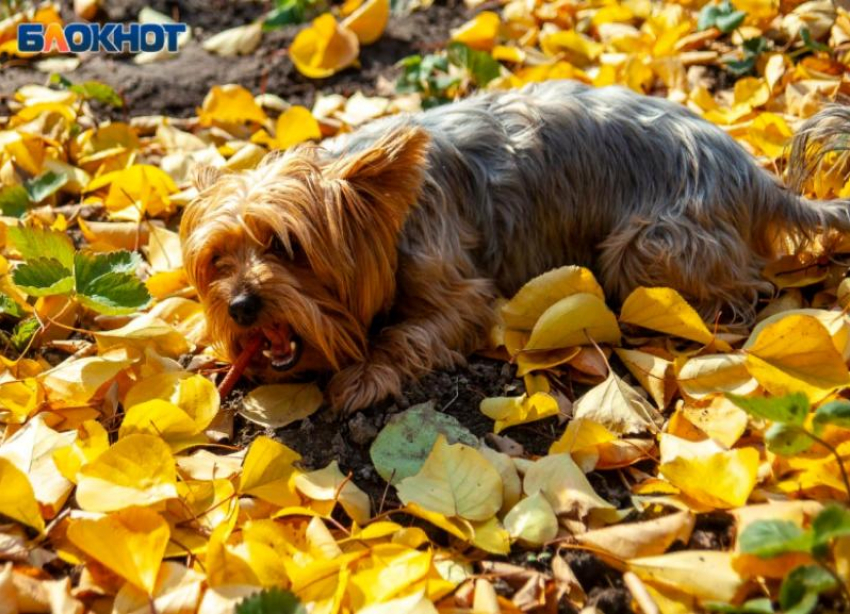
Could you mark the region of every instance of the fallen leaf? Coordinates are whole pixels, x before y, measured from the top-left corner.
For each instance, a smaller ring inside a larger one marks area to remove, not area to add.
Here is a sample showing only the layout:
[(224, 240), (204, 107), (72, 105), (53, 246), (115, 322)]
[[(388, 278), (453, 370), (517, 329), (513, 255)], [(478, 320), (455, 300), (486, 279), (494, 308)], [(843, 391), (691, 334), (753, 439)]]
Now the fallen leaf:
[(299, 32), (289, 49), (289, 55), (299, 72), (310, 78), (326, 78), (354, 63), (359, 55), (359, 42), (356, 34), (347, 28), (340, 26), (331, 13), (326, 13), (313, 20), (312, 25)]
[(759, 452), (754, 448), (742, 448), (717, 453), (706, 456), (689, 457), (679, 456), (672, 461), (659, 466), (659, 473), (688, 496), (698, 502), (711, 508), (728, 509), (742, 506), (746, 503), (756, 483), (759, 464)]
[(477, 449), (458, 443), (450, 445), (441, 433), (420, 471), (414, 476), (405, 478), (397, 484), (398, 496), (404, 504), (415, 503), (430, 511), (449, 516), (455, 516), (474, 521), (484, 521), (494, 516), (501, 509), (503, 489), (500, 474)]
[(255, 388), (245, 396), (239, 414), (250, 422), (268, 428), (281, 428), (311, 415), (317, 411), (323, 402), (323, 395), (316, 385), (311, 383), (304, 384), (277, 384), (260, 386)]
[(662, 418), (657, 410), (650, 405), (648, 401), (611, 371), (604, 382), (593, 388), (575, 402), (573, 406), (573, 418), (584, 418), (601, 424), (616, 434), (628, 434), (646, 431), (657, 431)]

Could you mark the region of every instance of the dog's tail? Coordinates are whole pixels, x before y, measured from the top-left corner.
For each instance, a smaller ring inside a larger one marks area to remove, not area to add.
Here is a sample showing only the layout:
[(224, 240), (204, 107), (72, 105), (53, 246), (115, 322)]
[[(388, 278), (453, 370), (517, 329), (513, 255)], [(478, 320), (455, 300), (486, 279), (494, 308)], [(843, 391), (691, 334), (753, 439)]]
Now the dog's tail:
[(796, 231), (804, 243), (820, 233), (832, 230), (850, 234), (850, 199), (840, 199), (825, 201), (808, 199), (799, 195), (810, 178), (821, 171), (829, 154), (836, 153), (838, 157), (829, 161), (832, 172), (843, 172), (850, 169), (850, 108), (837, 105), (830, 105), (805, 121), (793, 138), (791, 143), (787, 176), (787, 189), (779, 189), (777, 194), (770, 189), (766, 195), (768, 214), (756, 224), (764, 230)]

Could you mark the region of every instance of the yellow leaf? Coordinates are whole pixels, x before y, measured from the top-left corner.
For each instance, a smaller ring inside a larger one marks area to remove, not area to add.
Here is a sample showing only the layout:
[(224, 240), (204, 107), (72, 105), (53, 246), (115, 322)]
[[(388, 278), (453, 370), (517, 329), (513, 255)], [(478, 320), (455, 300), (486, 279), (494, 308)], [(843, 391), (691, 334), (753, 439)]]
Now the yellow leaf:
[(335, 460), (323, 469), (298, 475), (294, 481), (295, 486), (304, 496), (317, 501), (338, 501), (353, 520), (360, 525), (366, 524), (371, 517), (370, 510), (371, 506), (369, 496), (358, 487), (340, 471), (337, 461)]
[(77, 474), (82, 467), (98, 457), (109, 448), (109, 437), (107, 432), (101, 424), (94, 420), (87, 420), (77, 428), (77, 436), (73, 444), (53, 451), (53, 461), (61, 473), (70, 481), (76, 483)]
[(342, 22), (342, 26), (354, 32), (362, 45), (368, 45), (377, 41), (385, 29), (389, 19), (390, 9), (390, 0), (367, 0)]
[(67, 532), (68, 540), (89, 556), (149, 595), (153, 594), (160, 567), (170, 536), (168, 524), (159, 514), (144, 508), (130, 508), (96, 520), (80, 519), (71, 521)]
[(503, 503), (500, 512), (505, 513), (518, 503), (522, 495), (522, 484), (515, 465), (513, 461), (508, 455), (496, 451), (486, 446), (482, 446), (479, 450), (482, 454), (496, 469), (499, 473), (502, 480), (503, 490)]
[(172, 211), (171, 194), (177, 192), (177, 187), (169, 175), (155, 166), (144, 164), (136, 164), (128, 168), (107, 173), (92, 180), (86, 187), (85, 192), (95, 192), (107, 187), (109, 188), (103, 200), (103, 204), (110, 213), (120, 214), (125, 219), (136, 221), (141, 220), (144, 214), (155, 216)]
[[(568, 363), (578, 356), (583, 349), (579, 347), (573, 347), (554, 350), (530, 351), (520, 351), (515, 354), (515, 361), (517, 365), (517, 376), (522, 377), (536, 371), (547, 370)], [(523, 345), (526, 340), (522, 340)], [(511, 348), (508, 346), (509, 353)]]
[(191, 347), (184, 336), (176, 329), (158, 318), (152, 313), (147, 313), (134, 318), (124, 326), (113, 330), (96, 332), (95, 335), (100, 353), (114, 347), (133, 347), (143, 351), (151, 349), (166, 357), (176, 358), (189, 351)]
[(645, 582), (671, 588), (707, 601), (729, 602), (734, 601), (740, 589), (744, 587), (745, 582), (732, 567), (732, 553), (706, 550), (686, 550), (659, 556), (640, 558), (629, 561), (627, 567)]
[(236, 124), (251, 123), (262, 124), (266, 122), (267, 117), (260, 106), (256, 103), (252, 94), (242, 86), (234, 84), (214, 85), (202, 103), (202, 107), (197, 110), (200, 124), (204, 126), (211, 126), (215, 124)]
[(463, 43), (474, 49), (488, 51), (492, 49), (499, 31), (500, 23), (500, 18), (498, 14), (491, 11), (482, 11), (469, 21), (452, 31), (452, 40)]
[(243, 404), (238, 413), (251, 422), (267, 428), (281, 428), (311, 415), (317, 411), (323, 402), (323, 394), (314, 383), (282, 384), (264, 385), (253, 389), (243, 400)]
[(680, 456), (669, 462), (659, 466), (659, 473), (685, 494), (701, 504), (720, 509), (739, 507), (745, 504), (756, 483), (759, 464), (759, 454), (756, 449), (747, 447), (703, 456), (690, 457)]
[(680, 512), (647, 521), (623, 524), (589, 531), (575, 536), (579, 543), (597, 548), (621, 560), (626, 560), (663, 554), (675, 542), (688, 543), (695, 524), (695, 516), (689, 512)]
[(620, 332), (616, 318), (599, 297), (586, 293), (578, 293), (563, 299), (549, 307), (539, 318), (524, 349), (529, 350), (537, 350), (556, 349), (584, 345), (591, 345), (591, 339), (598, 343), (620, 344)]
[(339, 25), (330, 13), (326, 13), (313, 20), (312, 24), (298, 33), (289, 50), (290, 56), (298, 71), (310, 78), (326, 78), (356, 62), (359, 52), (359, 44), (356, 34), (348, 29)]
[(488, 417), (496, 421), (494, 427), (494, 433), (498, 433), (506, 428), (539, 420), (558, 414), (559, 410), (557, 401), (551, 394), (539, 392), (529, 396), (525, 394), (519, 397), (502, 397), (490, 398), (482, 400), (480, 406), (481, 412)]
[(563, 30), (541, 37), (540, 47), (547, 55), (556, 56), (564, 53), (568, 53), (568, 59), (573, 63), (583, 68), (590, 62), (596, 60), (601, 54), (604, 49), (603, 45), (573, 30)]
[(129, 583), (125, 584), (117, 594), (113, 603), (113, 614), (143, 614), (153, 609), (159, 614), (186, 614), (188, 610), (193, 612), (201, 597), (205, 577), (200, 573), (175, 562), (165, 561), (160, 568), (152, 595), (138, 589)]
[(611, 510), (615, 507), (604, 500), (595, 492), (582, 471), (568, 454), (551, 454), (539, 459), (530, 465), (525, 474), (523, 482), (523, 488), (528, 497), (541, 492), (557, 515), (575, 513), (584, 518), (592, 509)]
[(661, 421), (661, 415), (645, 398), (611, 371), (605, 381), (593, 388), (575, 402), (573, 412), (574, 418), (585, 418), (603, 425), (616, 434), (628, 434), (642, 432), (648, 430), (656, 432)]
[(175, 462), (167, 445), (160, 437), (138, 433), (119, 440), (94, 460), (80, 469), (77, 478), (76, 498), (80, 508), (89, 511), (109, 512), (137, 505), (142, 506), (151, 505), (177, 496)]
[(716, 396), (707, 407), (696, 407), (686, 406), (681, 410), (687, 420), (698, 428), (711, 438), (726, 448), (731, 448), (745, 432), (749, 421), (747, 414), (724, 396)]
[(265, 436), (261, 436), (255, 439), (248, 449), (242, 471), (240, 486), (240, 493), (255, 496), (281, 507), (300, 505), (300, 499), (289, 482), (294, 479), (297, 470), (292, 464), (302, 456), (285, 446)]
[(539, 547), (551, 541), (556, 537), (558, 530), (558, 520), (551, 506), (542, 493), (538, 492), (524, 499), (514, 506), (504, 519), (505, 528), (513, 539), (518, 539), (521, 543)]
[(620, 348), (615, 348), (615, 352), (632, 374), (649, 394), (659, 409), (663, 410), (672, 398), (674, 390), (670, 390), (668, 375), (672, 366), (671, 362), (652, 354), (635, 350), (628, 350)]
[(707, 345), (713, 342), (723, 351), (731, 351), (730, 347), (712, 334), (695, 310), (675, 290), (668, 288), (649, 288), (639, 287), (631, 293), (622, 306), (620, 321), (652, 330), (695, 341)]
[(34, 378), (28, 378), (18, 381), (11, 381), (0, 384), (0, 415), (6, 423), (13, 424), (22, 424), (41, 406), (44, 400), (45, 392), (41, 384)]
[(40, 377), (49, 398), (63, 401), (72, 405), (82, 405), (89, 401), (95, 394), (113, 380), (126, 368), (130, 365), (130, 361), (124, 360), (110, 360), (100, 357), (89, 357), (62, 363), (53, 369), (43, 373)]
[(319, 123), (308, 109), (297, 105), (291, 107), (282, 113), (278, 118), (276, 125), (275, 146), (280, 149), (287, 149), (292, 146), (309, 140), (319, 140), (322, 136)]
[(53, 519), (63, 507), (73, 487), (72, 483), (63, 476), (53, 461), (53, 453), (74, 441), (74, 432), (59, 432), (51, 428), (45, 423), (47, 414), (42, 413), (37, 415), (24, 426), (0, 445), (0, 458), (4, 458), (15, 464), (27, 477), (31, 484), (42, 514), (47, 519)]
[(431, 551), (420, 552), (403, 546), (392, 544), (382, 544), (374, 547), (371, 552), (371, 567), (355, 573), (351, 578), (352, 589), (349, 593), (352, 601), (352, 611), (360, 611), (364, 605), (384, 602), (397, 596), (427, 575), (431, 569), (433, 555)]
[(781, 157), (793, 134), (790, 128), (781, 116), (770, 113), (762, 113), (748, 126), (748, 137), (750, 142), (771, 159), (775, 159)]
[(170, 271), (181, 268), (183, 264), (180, 238), (178, 233), (162, 228), (155, 226), (151, 226), (149, 233), (149, 239), (147, 249), (149, 262), (151, 266), (151, 270), (155, 272), (161, 272)]
[(752, 108), (756, 108), (765, 105), (770, 99), (770, 90), (767, 84), (763, 79), (755, 77), (745, 77), (736, 81), (734, 87), (734, 104), (746, 104)]
[(130, 408), (156, 399), (169, 402), (182, 410), (194, 422), (196, 434), (207, 428), (216, 416), (220, 407), (220, 397), (214, 384), (205, 377), (180, 371), (160, 373), (143, 379), (128, 391), (123, 401), (125, 407)]
[(565, 266), (547, 272), (531, 280), (522, 287), (509, 302), (502, 306), (501, 315), (508, 328), (531, 331), (543, 313), (560, 300), (579, 293), (591, 294), (604, 301), (604, 293), (591, 272), (584, 267), (572, 266)]
[(172, 451), (176, 453), (195, 445), (201, 445), (207, 442), (207, 438), (200, 434), (201, 430), (188, 414), (175, 405), (166, 401), (155, 399), (128, 408), (119, 430), (119, 439), (135, 434), (143, 434), (159, 436), (171, 447)]
[(729, 393), (744, 395), (751, 393), (758, 387), (758, 383), (750, 374), (746, 367), (746, 357), (741, 354), (711, 354), (691, 358), (680, 368), (677, 379), (681, 391), (694, 399), (701, 399), (712, 394)]
[(812, 316), (795, 314), (783, 317), (760, 330), (747, 344), (747, 368), (756, 380), (773, 395), (780, 396), (795, 392), (801, 392), (807, 395), (811, 402), (818, 402), (836, 389), (850, 384), (850, 374), (842, 356), (836, 349), (829, 332), (819, 320)]
[(10, 461), (4, 458), (0, 458), (0, 514), (22, 523), (35, 529), (40, 533), (44, 532), (45, 527), (33, 489), (26, 475)]
[(397, 486), (398, 496), (406, 504), (416, 503), (426, 509), (447, 516), (457, 516), (470, 520), (484, 521), (494, 516), (502, 506), (503, 486), (499, 473), (479, 451), (460, 443), (449, 445), (444, 436), (439, 435), (420, 472), (414, 476), (403, 479)]

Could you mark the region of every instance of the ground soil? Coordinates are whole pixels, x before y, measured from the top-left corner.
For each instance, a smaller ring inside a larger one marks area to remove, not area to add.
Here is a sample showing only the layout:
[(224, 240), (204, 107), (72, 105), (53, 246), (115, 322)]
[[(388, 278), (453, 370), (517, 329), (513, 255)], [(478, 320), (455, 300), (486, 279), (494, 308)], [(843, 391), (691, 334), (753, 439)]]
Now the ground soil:
[[(251, 56), (224, 59), (206, 53), (199, 43), (218, 31), (253, 21), (270, 8), (268, 3), (225, 0), (107, 0), (104, 21), (132, 21), (145, 4), (192, 26), (194, 40), (173, 59), (139, 67), (127, 57), (94, 54), (82, 59), (80, 68), (64, 76), (75, 82), (95, 80), (111, 84), (127, 102), (120, 114), (132, 116), (158, 114), (180, 117), (192, 116), (213, 84), (240, 83), (253, 91), (273, 93), (292, 103), (311, 105), (318, 92), (349, 95), (359, 90), (368, 95), (377, 92), (379, 77), (392, 80), (396, 74), (395, 62), (410, 54), (431, 52), (443, 46), (451, 29), (470, 18), (460, 0), (438, 0), (430, 9), (401, 18), (393, 17), (383, 37), (376, 44), (363, 49), (360, 56), (361, 67), (349, 69), (323, 81), (310, 81), (296, 72), (285, 51), (299, 27), (289, 27), (264, 36), (261, 47)], [(466, 367), (433, 373), (405, 390), (402, 397), (342, 421), (324, 411), (277, 432), (266, 432), (302, 454), (304, 468), (322, 468), (334, 459), (370, 495), (376, 510), (388, 510), (398, 505), (393, 489), (388, 489), (369, 460), (369, 445), (391, 415), (418, 403), (433, 401), (436, 408), (452, 415), (482, 440), (492, 432), (493, 423), (479, 411), (482, 398), (523, 392), (522, 381), (515, 377), (515, 368), (501, 361), (473, 356)], [(619, 574), (588, 552), (565, 551), (565, 556), (588, 595), (590, 604), (604, 614), (630, 613), (630, 599)], [(544, 454), (564, 429), (554, 418), (510, 429), (507, 434), (530, 454)], [(0, 114), (4, 113), (3, 104), (21, 85), (46, 82), (48, 75), (33, 70), (29, 63), (11, 62), (0, 67)], [(593, 473), (588, 477), (599, 494), (621, 508), (629, 504), (628, 493), (615, 473)], [(719, 544), (727, 525), (699, 527), (697, 547)], [(236, 444), (245, 445), (263, 431), (236, 416)], [(548, 559), (516, 551), (509, 561), (548, 570)], [(226, 404), (226, 409), (238, 408), (246, 388), (236, 390)], [(565, 603), (561, 611), (574, 611)]]
[[(312, 105), (317, 92), (350, 95), (359, 90), (368, 95), (376, 92), (379, 77), (394, 79), (398, 60), (412, 54), (432, 51), (442, 46), (448, 38), (450, 29), (467, 20), (467, 13), (458, 0), (437, 1), (430, 9), (392, 20), (379, 42), (361, 49), (360, 68), (349, 68), (325, 80), (309, 80), (296, 71), (285, 51), (301, 26), (289, 26), (265, 35), (259, 48), (253, 55), (223, 58), (207, 53), (201, 46), (203, 40), (224, 29), (253, 22), (268, 10), (268, 3), (222, 0), (203, 1), (199, 0), (108, 0), (103, 18), (107, 21), (133, 21), (145, 5), (189, 24), (193, 31), (193, 40), (172, 59), (140, 66), (133, 63), (131, 57), (101, 53), (85, 56), (79, 68), (65, 76), (75, 82), (97, 80), (113, 86), (126, 100), (124, 112), (130, 115), (162, 114), (177, 117), (192, 116), (212, 86), (228, 83), (241, 84), (256, 93), (274, 93), (294, 104)], [(0, 70), (0, 96), (9, 97), (21, 85), (46, 82), (49, 75), (32, 70), (30, 62), (6, 62)]]

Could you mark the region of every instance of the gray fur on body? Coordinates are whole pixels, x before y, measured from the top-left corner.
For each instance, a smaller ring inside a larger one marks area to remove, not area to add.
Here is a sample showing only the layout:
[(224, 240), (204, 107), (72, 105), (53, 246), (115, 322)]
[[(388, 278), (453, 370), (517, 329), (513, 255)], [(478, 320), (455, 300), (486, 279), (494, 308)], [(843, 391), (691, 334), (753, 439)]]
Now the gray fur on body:
[(577, 264), (592, 267), (611, 299), (622, 300), (636, 286), (673, 286), (710, 316), (719, 309), (748, 321), (758, 294), (771, 288), (759, 275), (777, 232), (805, 234), (824, 228), (850, 229), (847, 202), (813, 203), (791, 193), (722, 130), (678, 104), (663, 99), (642, 96), (618, 87), (594, 88), (572, 81), (550, 81), (514, 91), (485, 94), (418, 114), (385, 118), (326, 144), (332, 157), (366, 148), (397, 125), (419, 125), (430, 134), (429, 164), (420, 200), (407, 219), (399, 246), (401, 272), (407, 259), (440, 261), (509, 295), (534, 276), (560, 265)]

